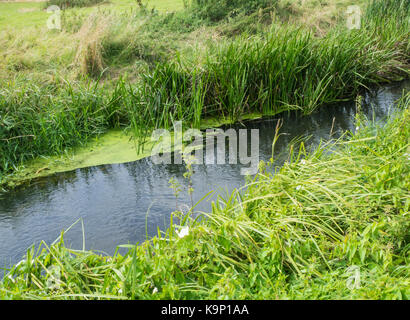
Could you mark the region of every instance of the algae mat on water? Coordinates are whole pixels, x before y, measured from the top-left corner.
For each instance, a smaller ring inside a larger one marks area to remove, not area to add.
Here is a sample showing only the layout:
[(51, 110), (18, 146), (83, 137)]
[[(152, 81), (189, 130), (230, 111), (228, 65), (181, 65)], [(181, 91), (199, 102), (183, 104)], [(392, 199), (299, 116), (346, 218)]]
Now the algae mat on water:
[(139, 142), (131, 136), (120, 130), (111, 130), (104, 134), (91, 140), (87, 145), (68, 151), (64, 154), (59, 156), (43, 157), (29, 162), (14, 174), (6, 183), (10, 186), (14, 186), (34, 178), (47, 176), (56, 173), (70, 171), (82, 168), (102, 165), (123, 163), (135, 161), (150, 156), (153, 144), (148, 138), (143, 148), (138, 148)]
[[(35, 178), (43, 177), (58, 173), (66, 172), (78, 169), (103, 165), (126, 163), (136, 161), (151, 156), (152, 151), (156, 141), (152, 141), (149, 136), (141, 139), (136, 139), (131, 135), (120, 129), (113, 129), (105, 133), (90, 140), (86, 145), (68, 150), (64, 154), (55, 156), (41, 157), (26, 163), (11, 175), (7, 177), (2, 183), (12, 188), (22, 184)], [(216, 118), (209, 117), (201, 122), (200, 130), (210, 129), (232, 124), (235, 122), (227, 118)], [(258, 113), (251, 113), (241, 117), (240, 121), (252, 120), (262, 118), (262, 114)], [(171, 149), (167, 150), (166, 146), (167, 144), (163, 136), (161, 141), (165, 142), (162, 151), (171, 151), (180, 150), (179, 146), (175, 148), (170, 142)], [(186, 146), (180, 145), (187, 153), (191, 148), (185, 149)], [(170, 138), (174, 140), (174, 133), (170, 132)], [(184, 135), (184, 131), (180, 133)]]

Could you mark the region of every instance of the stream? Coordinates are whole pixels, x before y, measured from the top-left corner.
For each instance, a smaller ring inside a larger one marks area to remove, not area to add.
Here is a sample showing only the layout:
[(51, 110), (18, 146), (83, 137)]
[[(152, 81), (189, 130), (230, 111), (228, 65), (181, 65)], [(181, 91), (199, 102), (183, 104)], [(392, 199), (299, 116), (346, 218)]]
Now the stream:
[[(186, 190), (187, 182), (183, 175), (186, 171), (185, 165), (155, 165), (150, 157), (131, 163), (106, 165), (80, 169), (33, 180), (31, 183), (0, 195), (0, 268), (9, 266), (21, 260), (28, 247), (43, 240), (49, 244), (59, 237), (61, 231), (67, 228), (80, 218), (84, 220), (85, 248), (112, 255), (119, 244), (139, 244), (147, 238), (157, 234), (158, 226), (162, 231), (168, 226), (171, 213), (176, 209), (176, 198), (168, 180), (175, 178), (183, 188), (179, 196), (178, 202), (184, 209), (192, 202)], [(268, 161), (272, 155), (272, 144), (278, 119), (283, 118), (282, 134), (275, 145), (275, 157), (280, 165), (287, 157), (286, 151), (290, 142), (297, 137), (310, 137), (305, 144), (310, 147), (316, 147), (321, 140), (329, 140), (331, 130), (336, 138), (347, 130), (355, 131), (354, 117), (356, 110), (354, 102), (348, 102), (329, 107), (323, 106), (310, 116), (302, 116), (295, 112), (281, 114), (274, 117), (248, 121), (230, 126), (235, 129), (259, 129), (259, 160)], [(215, 194), (199, 204), (194, 210), (209, 212), (213, 201), (220, 195), (224, 196), (245, 184), (245, 177), (239, 171), (244, 167), (241, 163), (221, 165), (194, 165), (192, 178), (194, 203), (213, 189)], [(368, 118), (383, 122), (394, 107), (394, 101), (400, 97), (404, 90), (410, 90), (410, 81), (389, 85), (364, 93), (363, 111)], [(82, 223), (78, 223), (64, 235), (66, 245), (76, 249), (81, 249), (83, 245)]]

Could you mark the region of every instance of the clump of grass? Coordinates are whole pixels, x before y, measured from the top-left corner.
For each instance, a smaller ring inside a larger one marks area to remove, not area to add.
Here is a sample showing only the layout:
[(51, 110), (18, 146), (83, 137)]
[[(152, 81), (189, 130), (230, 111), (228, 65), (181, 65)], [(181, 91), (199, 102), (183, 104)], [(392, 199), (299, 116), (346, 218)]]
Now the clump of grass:
[(100, 77), (103, 70), (108, 69), (112, 70), (126, 66), (130, 67), (135, 62), (151, 66), (160, 61), (166, 60), (173, 44), (165, 44), (157, 39), (160, 35), (150, 27), (158, 20), (163, 19), (155, 14), (151, 14), (140, 10), (132, 10), (129, 12), (119, 13), (101, 12), (95, 13), (84, 19), (84, 17), (70, 14), (65, 15), (65, 21), (73, 31), (78, 29), (75, 35), (78, 46), (74, 61), (75, 70), (81, 75), (96, 78)]
[(111, 66), (120, 65), (120, 66), (130, 64), (131, 61), (143, 61), (148, 64), (153, 65), (158, 62), (167, 59), (170, 49), (174, 45), (165, 43), (157, 38), (163, 36), (163, 32), (156, 31), (151, 28), (155, 19), (160, 19), (156, 14), (152, 14), (139, 10), (123, 13), (119, 16), (113, 17), (110, 19), (117, 22), (111, 25), (107, 35), (102, 42), (104, 59), (107, 60), (107, 64)]
[(78, 33), (79, 43), (74, 64), (78, 66), (81, 74), (86, 75), (96, 76), (100, 75), (104, 68), (103, 54), (103, 47), (102, 43), (107, 34), (110, 24), (109, 18), (101, 15), (91, 15), (82, 26)]
[[(237, 192), (213, 205), (212, 213), (204, 215), (207, 219), (194, 219), (177, 212), (172, 215), (170, 229), (137, 246), (127, 245), (128, 251), (124, 256), (118, 253), (109, 258), (88, 251), (67, 249), (63, 240), (50, 246), (44, 243), (37, 249), (29, 249), (24, 260), (11, 268), (0, 284), (0, 298), (5, 299), (43, 298), (60, 299), (326, 299), (409, 299), (409, 214), (410, 204), (408, 192), (409, 184), (410, 93), (401, 100), (402, 110), (383, 127), (372, 125), (362, 127), (351, 139), (325, 143), (312, 153), (306, 153), (302, 145), (298, 154), (291, 153), (288, 162), (273, 173), (261, 163), (260, 172), (248, 186), (244, 195)], [(178, 230), (184, 227), (184, 237)], [(172, 222), (179, 219), (180, 227)]]
[(386, 17), (393, 17), (397, 18), (397, 23), (407, 18), (410, 14), (410, 0), (386, 0), (382, 1), (378, 0), (371, 0), (367, 8), (365, 16), (366, 22), (370, 22), (372, 21), (377, 24), (382, 25), (380, 24), (386, 21)]

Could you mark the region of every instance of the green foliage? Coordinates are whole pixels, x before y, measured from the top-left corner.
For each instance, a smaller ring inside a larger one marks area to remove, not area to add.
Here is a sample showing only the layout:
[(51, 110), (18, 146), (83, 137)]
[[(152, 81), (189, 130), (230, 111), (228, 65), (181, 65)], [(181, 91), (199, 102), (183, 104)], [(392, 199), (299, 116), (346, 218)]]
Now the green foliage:
[[(92, 252), (69, 250), (62, 241), (49, 246), (43, 242), (38, 250), (30, 247), (24, 260), (11, 268), (0, 284), (0, 299), (44, 298), (65, 299), (100, 299), (104, 298), (137, 299), (410, 299), (409, 245), (410, 237), (409, 213), (410, 93), (401, 102), (404, 110), (383, 128), (376, 126), (361, 127), (364, 119), (357, 117), (360, 130), (350, 140), (324, 144), (311, 154), (306, 154), (302, 145), (299, 153), (290, 155), (287, 163), (273, 175), (261, 164), (260, 173), (241, 196), (237, 192), (213, 205), (212, 213), (196, 218), (175, 213), (169, 230), (138, 246), (127, 246), (128, 254), (105, 257)], [(235, 120), (247, 112), (275, 113), (297, 108), (308, 114), (322, 104), (335, 102), (355, 94), (359, 87), (409, 75), (409, 0), (371, 1), (361, 30), (346, 30), (341, 25), (320, 39), (305, 30), (286, 26), (273, 26), (269, 33), (255, 37), (241, 37), (211, 46), (198, 65), (180, 58), (167, 61), (150, 41), (153, 34), (157, 36), (165, 30), (191, 31), (203, 22), (217, 23), (221, 20), (252, 13), (273, 3), (269, 1), (235, 1), (197, 0), (186, 12), (161, 16), (150, 11), (147, 26), (155, 31), (141, 38), (131, 37), (138, 29), (132, 25), (141, 17), (141, 13), (131, 12), (133, 20), (120, 38), (125, 25), (119, 24), (101, 37), (102, 57), (111, 64), (125, 62), (137, 57), (157, 64), (135, 86), (121, 79), (109, 91), (94, 81), (76, 84), (57, 79), (53, 85), (39, 86), (20, 80), (2, 83), (0, 90), (0, 175), (12, 172), (25, 161), (41, 156), (59, 154), (113, 127), (131, 127), (138, 136), (145, 136), (154, 128), (170, 128), (175, 120), (185, 120), (197, 127), (205, 116), (228, 117)], [(82, 17), (64, 17), (74, 33), (82, 26)], [(181, 238), (177, 228), (189, 227), (189, 234)], [(181, 189), (175, 180), (169, 181), (177, 196)], [(13, 64), (15, 69), (31, 67), (23, 61)], [(174, 218), (180, 218), (181, 226), (172, 223)]]
[(97, 94), (96, 87), (91, 86), (80, 88), (75, 88), (68, 83), (64, 88), (41, 87), (33, 86), (26, 87), (21, 83), (13, 84), (9, 83), (8, 86), (3, 86), (0, 90), (0, 135), (1, 139), (0, 148), (0, 171), (6, 172), (15, 168), (21, 162), (41, 155), (62, 154), (66, 148), (81, 144), (91, 137), (103, 133), (106, 128), (118, 126), (119, 119), (113, 114), (109, 104), (103, 105), (104, 96)]

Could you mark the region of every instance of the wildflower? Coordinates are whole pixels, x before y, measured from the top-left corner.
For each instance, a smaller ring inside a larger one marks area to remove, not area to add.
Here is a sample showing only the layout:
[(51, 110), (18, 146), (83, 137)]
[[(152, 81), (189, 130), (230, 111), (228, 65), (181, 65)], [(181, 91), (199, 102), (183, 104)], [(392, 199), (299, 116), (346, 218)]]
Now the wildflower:
[(300, 185), (299, 184), (296, 188), (297, 191), (301, 189), (303, 187)]
[(158, 292), (158, 290), (156, 286), (155, 288), (154, 288), (152, 293), (154, 294)]
[(307, 164), (305, 163), (307, 162), (303, 159), (299, 162), (303, 165)]
[(181, 230), (180, 231), (176, 231), (177, 234), (179, 238), (182, 238), (188, 235), (189, 235), (189, 227), (188, 226), (181, 228)]

